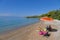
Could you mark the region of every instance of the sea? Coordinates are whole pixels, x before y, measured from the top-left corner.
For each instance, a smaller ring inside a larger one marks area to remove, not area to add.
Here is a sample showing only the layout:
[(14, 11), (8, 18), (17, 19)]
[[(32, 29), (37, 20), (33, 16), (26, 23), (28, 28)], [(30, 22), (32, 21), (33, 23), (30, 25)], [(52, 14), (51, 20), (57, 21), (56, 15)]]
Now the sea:
[(19, 17), (7, 16), (0, 16), (0, 33), (3, 33), (9, 30), (12, 30), (20, 27), (24, 27), (26, 25), (32, 24), (38, 22), (40, 20), (37, 18), (29, 18)]

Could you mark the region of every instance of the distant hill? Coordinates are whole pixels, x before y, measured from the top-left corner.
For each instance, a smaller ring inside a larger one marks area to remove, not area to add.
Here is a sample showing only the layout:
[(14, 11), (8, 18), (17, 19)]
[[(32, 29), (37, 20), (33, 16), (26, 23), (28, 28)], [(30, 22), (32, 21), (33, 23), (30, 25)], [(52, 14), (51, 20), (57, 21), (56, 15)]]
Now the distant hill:
[(39, 16), (29, 16), (25, 18), (40, 18), (45, 16), (50, 17), (55, 19), (59, 19), (60, 21), (60, 10), (54, 10), (52, 11), (51, 11), (47, 13), (43, 14)]

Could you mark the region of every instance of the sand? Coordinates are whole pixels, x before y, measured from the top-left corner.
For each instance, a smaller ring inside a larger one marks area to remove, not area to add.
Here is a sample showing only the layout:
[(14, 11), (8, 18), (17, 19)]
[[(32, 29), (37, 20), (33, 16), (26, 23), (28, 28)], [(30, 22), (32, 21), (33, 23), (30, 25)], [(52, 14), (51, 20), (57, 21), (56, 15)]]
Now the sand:
[[(50, 36), (48, 37), (43, 36), (38, 34), (38, 31), (35, 30), (39, 27), (43, 28), (47, 26), (48, 25), (44, 24), (41, 20), (40, 22), (38, 22), (34, 24), (29, 25), (21, 28), (19, 28), (15, 30), (13, 30), (2, 35), (0, 35), (0, 40), (57, 40), (58, 36), (56, 38), (55, 34), (56, 35), (60, 33), (60, 31), (58, 32), (49, 32), (50, 34)], [(57, 28), (58, 29), (55, 25), (52, 25), (53, 28)]]

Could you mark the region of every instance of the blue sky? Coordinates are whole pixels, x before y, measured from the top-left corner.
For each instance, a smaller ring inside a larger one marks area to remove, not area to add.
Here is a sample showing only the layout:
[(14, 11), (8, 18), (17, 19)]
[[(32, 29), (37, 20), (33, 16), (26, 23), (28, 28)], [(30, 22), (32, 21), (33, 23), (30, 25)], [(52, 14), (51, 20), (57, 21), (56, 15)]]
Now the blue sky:
[(26, 16), (39, 15), (44, 13), (48, 13), (47, 12), (52, 10), (59, 9), (60, 7), (60, 0), (0, 0), (0, 16), (17, 16), (22, 17)]

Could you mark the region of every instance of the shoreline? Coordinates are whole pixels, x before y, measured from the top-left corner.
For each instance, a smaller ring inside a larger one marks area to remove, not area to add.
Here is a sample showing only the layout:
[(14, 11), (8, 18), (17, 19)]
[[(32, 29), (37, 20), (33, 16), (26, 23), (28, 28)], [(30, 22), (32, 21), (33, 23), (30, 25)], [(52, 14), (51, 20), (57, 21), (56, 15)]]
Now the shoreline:
[[(10, 32), (6, 33), (8, 34), (0, 35), (0, 40), (55, 40), (55, 39), (53, 31), (50, 36), (50, 37), (47, 38), (40, 35), (38, 33), (36, 30), (38, 27), (42, 27), (43, 28), (47, 26), (43, 23), (40, 22), (42, 21), (29, 25), (25, 26), (26, 27), (19, 28)], [(55, 28), (56, 28), (54, 25), (52, 26)]]
[[(39, 22), (34, 22), (34, 23), (22, 26), (23, 27), (19, 27), (17, 28), (12, 30), (8, 30), (8, 31), (2, 34), (0, 34), (0, 37), (4, 38), (5, 38), (7, 34), (7, 36), (10, 34), (12, 34), (12, 32), (19, 31), (19, 30), (23, 30), (24, 28), (28, 28), (32, 26), (30, 25), (33, 25)], [(2, 38), (0, 38), (0, 39), (1, 39)], [(5, 36), (5, 37), (4, 37), (4, 36)]]
[(0, 33), (0, 35), (2, 35), (12, 31), (20, 29), (30, 25), (32, 25), (39, 22), (40, 21), (35, 21), (37, 22), (30, 23), (25, 25), (19, 26), (10, 30), (8, 30), (4, 32)]

